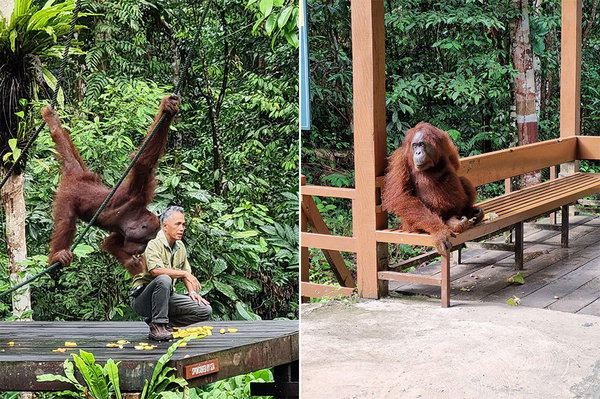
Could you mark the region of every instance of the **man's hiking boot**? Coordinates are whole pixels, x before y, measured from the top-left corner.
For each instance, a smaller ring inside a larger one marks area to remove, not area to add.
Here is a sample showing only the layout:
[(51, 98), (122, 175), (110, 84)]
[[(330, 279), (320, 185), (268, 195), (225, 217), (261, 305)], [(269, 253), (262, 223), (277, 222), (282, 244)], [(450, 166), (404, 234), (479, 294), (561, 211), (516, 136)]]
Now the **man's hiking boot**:
[[(170, 333), (174, 332), (174, 326), (170, 323), (166, 323), (168, 324), (165, 324), (167, 331), (172, 332)], [(147, 325), (150, 326), (151, 323), (150, 318), (148, 318), (144, 320)]]
[(155, 323), (150, 322), (149, 325), (150, 332), (149, 333), (149, 339), (157, 341), (168, 341), (173, 339), (173, 335), (169, 332), (167, 328), (167, 324)]

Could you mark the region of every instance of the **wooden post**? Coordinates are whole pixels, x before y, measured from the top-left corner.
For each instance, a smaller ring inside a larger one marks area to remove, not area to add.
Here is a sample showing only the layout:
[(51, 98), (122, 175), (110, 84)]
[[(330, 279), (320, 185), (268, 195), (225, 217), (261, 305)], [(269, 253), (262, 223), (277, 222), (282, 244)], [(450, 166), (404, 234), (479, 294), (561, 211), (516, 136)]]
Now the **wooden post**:
[(581, 31), (582, 25), (582, 0), (563, 0), (561, 7), (561, 64), (560, 87), (560, 134), (561, 138), (568, 137), (580, 134), (580, 95), (581, 73), (581, 57), (582, 35)]
[[(561, 63), (560, 86), (560, 138), (580, 135), (581, 124), (580, 120), (581, 74), (582, 21), (582, 0), (562, 0), (561, 5)], [(580, 164), (576, 161), (560, 165), (560, 175), (567, 175), (577, 172)]]
[[(309, 254), (309, 248), (300, 246), (300, 278), (301, 282), (309, 282), (310, 269)], [(300, 216), (301, 222), (301, 232), (308, 232), (308, 221), (306, 216), (301, 208)], [(306, 185), (306, 177), (302, 174), (300, 184), (302, 186)], [(301, 297), (301, 302), (308, 302), (310, 298), (306, 297)]]
[(387, 214), (376, 212), (376, 189), (375, 178), (384, 174), (386, 157), (385, 54), (384, 31), (384, 5), (382, 0), (354, 0), (351, 5), (353, 73), (354, 148), (356, 199), (354, 204), (354, 234), (357, 240), (357, 268), (358, 292), (360, 297), (376, 298), (387, 293), (387, 281), (378, 281), (378, 270), (385, 268), (386, 261), (379, 262), (378, 247), (376, 240), (376, 229), (387, 228)]

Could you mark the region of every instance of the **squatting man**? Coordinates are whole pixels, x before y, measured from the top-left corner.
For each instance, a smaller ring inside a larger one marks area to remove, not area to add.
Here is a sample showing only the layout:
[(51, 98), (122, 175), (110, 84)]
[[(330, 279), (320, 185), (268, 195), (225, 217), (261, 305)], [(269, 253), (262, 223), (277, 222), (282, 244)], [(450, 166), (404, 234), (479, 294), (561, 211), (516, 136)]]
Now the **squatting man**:
[[(144, 317), (149, 327), (149, 338), (158, 341), (167, 341), (173, 338), (172, 334), (173, 326), (184, 326), (209, 319), (212, 309), (208, 301), (197, 294), (201, 287), (199, 281), (192, 274), (185, 247), (181, 240), (185, 229), (185, 220), (183, 208), (176, 206), (169, 206), (160, 217), (161, 228), (156, 237), (148, 242), (144, 255), (146, 270), (133, 277), (132, 306), (135, 312)], [(181, 280), (188, 291), (187, 295), (177, 294), (174, 290), (174, 286), (177, 279)]]

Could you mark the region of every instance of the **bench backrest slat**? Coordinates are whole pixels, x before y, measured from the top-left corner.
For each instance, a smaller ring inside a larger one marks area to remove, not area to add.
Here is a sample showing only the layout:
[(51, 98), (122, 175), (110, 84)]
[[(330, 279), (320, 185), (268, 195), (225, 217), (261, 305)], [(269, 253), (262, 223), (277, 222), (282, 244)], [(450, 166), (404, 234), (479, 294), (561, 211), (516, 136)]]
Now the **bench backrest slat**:
[(596, 160), (600, 160), (600, 136), (578, 136), (577, 153), (577, 159)]
[[(461, 158), (461, 164), (458, 174), (467, 177), (474, 186), (478, 186), (512, 177), (551, 166), (573, 161), (577, 158), (577, 137), (569, 137), (569, 138), (550, 140), (521, 147), (517, 147), (469, 157)], [(586, 150), (585, 154), (594, 154), (593, 150)], [(593, 147), (590, 141), (589, 149)]]

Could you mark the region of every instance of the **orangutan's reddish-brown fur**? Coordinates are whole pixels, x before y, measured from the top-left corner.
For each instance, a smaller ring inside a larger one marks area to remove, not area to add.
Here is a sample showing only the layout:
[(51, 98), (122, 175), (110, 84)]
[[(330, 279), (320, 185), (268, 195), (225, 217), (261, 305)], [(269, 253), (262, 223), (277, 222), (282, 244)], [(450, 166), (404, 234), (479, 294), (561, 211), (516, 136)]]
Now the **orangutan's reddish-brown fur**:
[[(407, 132), (402, 146), (395, 151), (389, 159), (382, 199), (383, 208), (401, 217), (402, 229), (409, 232), (429, 233), (433, 236), (437, 251), (441, 254), (448, 252), (451, 248), (450, 237), (465, 230), (483, 218), (483, 210), (473, 206), (476, 198), (476, 190), (466, 177), (459, 177), (456, 173), (460, 165), (458, 151), (448, 134), (428, 123), (421, 122)], [(417, 157), (415, 153), (420, 148), (427, 149), (419, 153), (420, 171), (415, 164)]]
[[(155, 133), (127, 177), (97, 219), (95, 225), (111, 233), (102, 244), (102, 248), (112, 254), (133, 276), (145, 270), (141, 255), (145, 249), (147, 242), (155, 237), (160, 227), (158, 217), (145, 208), (153, 199), (156, 185), (155, 171), (159, 158), (164, 154), (170, 125), (178, 110), (179, 98), (175, 95), (165, 97), (161, 102), (160, 108), (149, 131), (153, 129), (164, 112), (167, 116)], [(107, 196), (110, 191), (101, 181), (100, 176), (90, 172), (72, 142), (68, 132), (63, 129), (57, 114), (51, 107), (47, 106), (42, 111), (43, 119), (49, 127), (61, 167), (61, 180), (53, 203), (54, 227), (50, 244), (49, 264), (60, 261), (65, 267), (74, 259), (70, 249), (74, 236), (78, 219), (89, 222)]]

